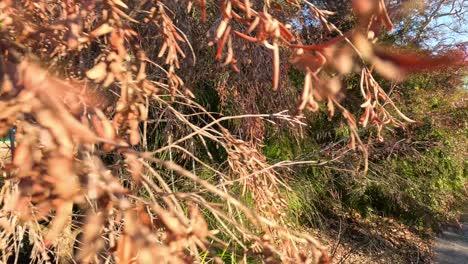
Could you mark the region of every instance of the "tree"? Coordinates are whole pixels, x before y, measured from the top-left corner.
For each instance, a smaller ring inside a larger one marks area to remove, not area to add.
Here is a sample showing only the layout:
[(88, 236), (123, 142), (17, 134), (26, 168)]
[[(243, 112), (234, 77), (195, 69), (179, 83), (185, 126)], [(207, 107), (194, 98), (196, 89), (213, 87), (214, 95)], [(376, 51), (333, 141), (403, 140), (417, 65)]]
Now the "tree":
[[(348, 18), (342, 26), (330, 23), (333, 13), (320, 8), (332, 6), (327, 2), (267, 1), (263, 2), (227, 0), (218, 2), (130, 1), (113, 0), (101, 1), (24, 1), (0, 2), (1, 97), (0, 106), (0, 133), (5, 133), (13, 125), (18, 125), (18, 142), (13, 161), (4, 165), (8, 177), (4, 181), (1, 213), (4, 218), (2, 258), (17, 258), (22, 238), (27, 232), (33, 260), (50, 260), (49, 252), (62, 263), (72, 261), (72, 244), (77, 236), (82, 236), (76, 258), (84, 262), (110, 261), (150, 263), (155, 259), (166, 262), (191, 262), (208, 258), (220, 262), (219, 252), (231, 252), (232, 258), (260, 258), (268, 262), (300, 262), (329, 263), (328, 256), (323, 246), (308, 234), (296, 231), (289, 226), (284, 196), (289, 188), (281, 174), (282, 163), (270, 165), (260, 150), (265, 120), (295, 127), (302, 126), (301, 113), (326, 109), (330, 118), (340, 112), (349, 129), (349, 148), (359, 150), (367, 162), (367, 148), (359, 134), (358, 126), (374, 126), (379, 135), (385, 125), (403, 126), (405, 122), (415, 122), (403, 114), (374, 77), (374, 71), (391, 80), (400, 81), (411, 73), (463, 65), (459, 52), (449, 52), (433, 57), (390, 49), (375, 43), (375, 37), (384, 29), (392, 30), (393, 26), (383, 1), (359, 0), (351, 1), (355, 19)], [(240, 103), (245, 114), (225, 116), (209, 111), (192, 99), (196, 91), (187, 82), (202, 88), (209, 81), (203, 78), (213, 78), (217, 99), (222, 102)], [(343, 103), (345, 77), (360, 73), (359, 102)], [(287, 89), (291, 81), (283, 77), (289, 66), (287, 55), (292, 57), (291, 63), (303, 76), (303, 91)], [(296, 105), (297, 115), (281, 111), (263, 115), (255, 101), (265, 95), (272, 99), (267, 108)], [(329, 31), (326, 37), (316, 38), (304, 33), (308, 27), (317, 25), (316, 20)], [(247, 123), (244, 140), (229, 129), (236, 120)], [(240, 74), (235, 75), (225, 69), (211, 68), (214, 61)], [(365, 161), (359, 171), (366, 171), (368, 166)], [(209, 42), (201, 36), (209, 32)], [(86, 214), (85, 220), (76, 217)], [(214, 60), (207, 60), (210, 53)]]

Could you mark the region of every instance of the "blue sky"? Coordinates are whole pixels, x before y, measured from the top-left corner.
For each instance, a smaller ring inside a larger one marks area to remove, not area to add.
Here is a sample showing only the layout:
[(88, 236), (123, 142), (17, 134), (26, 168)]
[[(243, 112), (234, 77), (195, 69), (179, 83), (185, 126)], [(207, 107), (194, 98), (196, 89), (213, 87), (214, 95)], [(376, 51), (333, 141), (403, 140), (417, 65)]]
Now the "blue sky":
[[(468, 23), (468, 3), (462, 1), (460, 6), (456, 7), (462, 10), (462, 12), (467, 12), (467, 14), (461, 14), (460, 17), (449, 16), (445, 16), (434, 20), (430, 23), (430, 27), (437, 28), (437, 35), (428, 42), (429, 46), (447, 45), (451, 45), (459, 43), (468, 42), (468, 25), (465, 23)], [(448, 12), (451, 5), (448, 5), (442, 8), (441, 12)], [(449, 4), (451, 1), (448, 1)]]

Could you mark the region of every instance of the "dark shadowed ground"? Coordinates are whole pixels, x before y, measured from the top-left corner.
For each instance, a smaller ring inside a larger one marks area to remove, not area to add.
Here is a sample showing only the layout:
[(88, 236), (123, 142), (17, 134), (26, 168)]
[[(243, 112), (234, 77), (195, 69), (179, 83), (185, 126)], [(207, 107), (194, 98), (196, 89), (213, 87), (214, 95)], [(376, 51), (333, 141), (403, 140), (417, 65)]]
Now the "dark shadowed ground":
[(440, 264), (468, 264), (468, 213), (465, 213), (462, 219), (462, 228), (459, 230), (453, 229), (449, 229), (443, 232), (441, 236), (436, 239), (436, 243), (435, 248), (436, 259), (435, 263)]

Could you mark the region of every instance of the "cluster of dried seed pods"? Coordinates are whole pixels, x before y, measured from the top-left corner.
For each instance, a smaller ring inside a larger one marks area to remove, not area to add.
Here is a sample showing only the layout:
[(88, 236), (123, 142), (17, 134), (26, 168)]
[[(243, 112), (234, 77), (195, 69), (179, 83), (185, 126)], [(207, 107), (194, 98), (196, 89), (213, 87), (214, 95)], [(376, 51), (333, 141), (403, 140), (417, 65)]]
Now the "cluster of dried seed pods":
[[(172, 113), (182, 125), (195, 131), (188, 136), (170, 143), (165, 149), (184, 149), (178, 144), (195, 135), (212, 139), (227, 149), (231, 179), (216, 171), (227, 184), (215, 186), (177, 165), (142, 154), (129, 147), (140, 143), (140, 123), (147, 120), (149, 97), (158, 103), (167, 102), (157, 97), (160, 89), (169, 90), (174, 99), (185, 84), (176, 73), (186, 55), (182, 45), (190, 45), (185, 36), (177, 27), (165, 1), (140, 1), (139, 5), (146, 10), (132, 10), (123, 0), (39, 1), (0, 1), (0, 134), (5, 133), (15, 121), (21, 121), (19, 142), (13, 161), (5, 170), (10, 175), (1, 191), (12, 193), (0, 211), (1, 219), (17, 214), (30, 223), (55, 212), (44, 235), (30, 236), (46, 255), (49, 245), (59, 246), (60, 231), (69, 227), (74, 203), (87, 204), (89, 215), (84, 228), (84, 245), (78, 256), (84, 262), (98, 261), (101, 249), (118, 261), (148, 263), (155, 259), (177, 263), (191, 263), (199, 259), (200, 251), (208, 252), (213, 241), (227, 247), (209, 230), (199, 207), (204, 206), (220, 223), (220, 228), (245, 250), (244, 254), (257, 253), (270, 262), (286, 263), (330, 262), (317, 241), (287, 228), (285, 217), (286, 204), (280, 189), (285, 186), (260, 152), (249, 143), (235, 138), (221, 127), (220, 131), (211, 128), (219, 119), (202, 129), (192, 125), (182, 113)], [(294, 53), (292, 63), (305, 73), (304, 87), (299, 109), (317, 111), (324, 102), (331, 117), (338, 108), (350, 129), (350, 148), (359, 147), (367, 155), (364, 145), (359, 138), (357, 125), (375, 125), (380, 133), (385, 124), (403, 125), (383, 107), (388, 104), (404, 121), (413, 122), (401, 113), (372, 76), (373, 69), (390, 79), (397, 79), (413, 72), (453, 65), (455, 56), (427, 57), (375, 45), (375, 37), (383, 27), (393, 29), (383, 0), (354, 0), (352, 5), (358, 19), (357, 27), (344, 34), (326, 20), (331, 12), (321, 10), (305, 1), (316, 18), (329, 30), (338, 32), (339, 36), (321, 44), (303, 44), (295, 36), (292, 29), (273, 15), (282, 5), (299, 6), (296, 0), (265, 1), (262, 12), (258, 7), (259, 3), (249, 0), (221, 0), (218, 6), (221, 18), (212, 44), (216, 44), (216, 59), (239, 71), (235, 53), (234, 38), (263, 46), (273, 53), (273, 89), (280, 87), (280, 47), (290, 48)], [(142, 21), (156, 29), (161, 43), (154, 55), (162, 60), (163, 67), (153, 63), (167, 75), (159, 81), (149, 81), (146, 64), (151, 61), (144, 54), (140, 37), (132, 27), (140, 22), (135, 17), (143, 17)], [(361, 75), (361, 93), (364, 98), (363, 112), (359, 120), (339, 103), (343, 96), (342, 79), (357, 68)], [(129, 188), (122, 187), (122, 183), (98, 157), (100, 150), (122, 156), (125, 164), (133, 183)], [(88, 81), (62, 81), (20, 54), (35, 50), (44, 62), (65, 76), (75, 66), (85, 73)], [(166, 169), (200, 184), (204, 188), (188, 194), (173, 192), (158, 172)], [(240, 181), (244, 190), (253, 194), (254, 208), (250, 210), (229, 194), (229, 183)], [(214, 206), (202, 196), (206, 191), (223, 199), (224, 206)], [(90, 83), (113, 93), (108, 100), (98, 100), (101, 95), (93, 92)], [(295, 244), (305, 241), (313, 246), (311, 256), (306, 256)], [(207, 16), (205, 0), (197, 0), (203, 21)], [(109, 111), (103, 111), (106, 101), (116, 105)], [(153, 165), (143, 160), (150, 160), (165, 168), (157, 171)], [(138, 196), (141, 190), (145, 190), (146, 197)], [(187, 150), (187, 157), (197, 158)], [(259, 124), (257, 130), (264, 132)], [(184, 201), (195, 201), (198, 205)]]
[[(404, 115), (396, 106), (388, 95), (384, 91), (372, 76), (369, 70), (363, 68), (361, 75), (360, 90), (365, 102), (361, 106), (364, 110), (364, 112), (359, 120), (360, 124), (365, 127), (370, 123), (377, 127), (379, 141), (383, 141), (381, 134), (384, 125), (388, 124), (392, 124), (399, 127), (403, 126), (403, 123), (395, 118), (384, 108), (384, 104), (389, 104), (398, 115), (406, 122), (416, 122)], [(380, 103), (381, 99), (384, 103)]]
[[(230, 151), (228, 153), (228, 163), (232, 172), (233, 178), (225, 181), (240, 180), (243, 187), (242, 194), (249, 192), (252, 196), (253, 204), (259, 214), (270, 221), (284, 225), (287, 221), (287, 216), (286, 214), (287, 204), (280, 190), (281, 187), (287, 186), (278, 176), (276, 172), (266, 162), (265, 157), (247, 142), (237, 139), (226, 133), (226, 138), (228, 139), (227, 146)], [(263, 254), (263, 258), (274, 263), (288, 263), (296, 261), (318, 263), (320, 258), (327, 259), (327, 253), (319, 250), (319, 246), (313, 249), (311, 255), (306, 255), (294, 249), (297, 245), (295, 240), (290, 233), (274, 229), (264, 228), (265, 235), (259, 240), (255, 241), (251, 246), (253, 250)], [(269, 250), (274, 250), (276, 244), (281, 245), (283, 253), (279, 259), (275, 254), (271, 254)]]
[[(295, 40), (294, 36), (290, 31), (287, 26), (280, 22), (267, 12), (259, 12), (253, 9), (251, 1), (243, 1), (226, 0), (220, 2), (220, 8), (222, 12), (223, 18), (217, 28), (214, 41), (217, 45), (216, 59), (221, 60), (224, 47), (227, 45), (228, 51), (223, 65), (231, 65), (235, 71), (238, 71), (237, 61), (235, 58), (232, 40), (232, 36), (236, 36), (253, 43), (258, 43), (273, 51), (273, 89), (275, 90), (279, 87), (280, 69), (280, 47), (281, 41), (288, 43)], [(233, 21), (239, 23), (247, 27), (247, 31), (245, 33), (232, 29), (231, 22)], [(249, 36), (255, 31), (256, 36)], [(241, 16), (236, 10), (243, 13)]]

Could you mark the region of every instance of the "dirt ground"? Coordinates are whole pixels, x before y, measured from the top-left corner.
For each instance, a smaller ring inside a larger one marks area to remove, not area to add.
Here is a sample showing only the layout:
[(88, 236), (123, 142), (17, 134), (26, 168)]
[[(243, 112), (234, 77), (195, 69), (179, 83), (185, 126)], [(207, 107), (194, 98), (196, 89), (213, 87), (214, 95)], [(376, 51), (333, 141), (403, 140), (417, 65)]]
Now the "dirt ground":
[(432, 263), (432, 238), (423, 239), (417, 235), (410, 227), (405, 226), (390, 218), (376, 216), (371, 222), (365, 219), (343, 219), (343, 221), (332, 224), (325, 230), (313, 230), (314, 235), (326, 246), (334, 264), (366, 264), (371, 263), (382, 264), (393, 263), (397, 264), (410, 263)]

